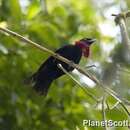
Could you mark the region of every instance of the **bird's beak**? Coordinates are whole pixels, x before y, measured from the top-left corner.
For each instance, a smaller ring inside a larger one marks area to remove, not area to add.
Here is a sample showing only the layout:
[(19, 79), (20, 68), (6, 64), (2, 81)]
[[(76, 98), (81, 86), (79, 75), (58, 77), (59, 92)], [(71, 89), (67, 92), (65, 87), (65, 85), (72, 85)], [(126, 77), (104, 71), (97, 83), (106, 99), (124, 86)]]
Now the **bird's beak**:
[(89, 49), (90, 45), (96, 41), (96, 39), (89, 39), (88, 44), (85, 49), (84, 47), (82, 50), (84, 56), (87, 57), (89, 56), (90, 50)]
[(92, 39), (90, 40), (89, 41), (90, 45), (91, 44), (97, 41), (95, 40), (97, 39)]

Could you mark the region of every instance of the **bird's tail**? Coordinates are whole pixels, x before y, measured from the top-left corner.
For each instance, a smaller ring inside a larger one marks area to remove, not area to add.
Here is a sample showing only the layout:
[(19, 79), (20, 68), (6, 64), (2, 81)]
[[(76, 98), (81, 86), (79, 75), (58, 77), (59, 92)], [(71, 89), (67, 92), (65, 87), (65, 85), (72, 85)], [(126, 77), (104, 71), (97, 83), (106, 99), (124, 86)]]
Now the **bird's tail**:
[(35, 74), (34, 74), (26, 80), (25, 81), (26, 84), (31, 84), (32, 87), (33, 85), (34, 90), (40, 94), (41, 95), (42, 95), (46, 96), (48, 92), (50, 86), (53, 80), (46, 78), (39, 79), (39, 77)]
[(41, 81), (39, 80), (37, 80), (33, 86), (33, 87), (37, 93), (38, 92), (41, 96), (42, 95), (46, 96), (48, 92), (50, 86), (52, 82), (52, 80), (45, 79)]

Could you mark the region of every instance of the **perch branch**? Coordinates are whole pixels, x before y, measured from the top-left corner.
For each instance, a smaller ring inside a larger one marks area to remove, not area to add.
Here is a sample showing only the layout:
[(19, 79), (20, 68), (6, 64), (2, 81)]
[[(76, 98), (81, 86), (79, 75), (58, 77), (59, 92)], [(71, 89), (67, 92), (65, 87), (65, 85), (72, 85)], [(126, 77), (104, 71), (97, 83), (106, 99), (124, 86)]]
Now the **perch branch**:
[(66, 74), (74, 81), (76, 82), (76, 85), (77, 83), (79, 87), (90, 97), (97, 102), (98, 102), (100, 101), (96, 98), (98, 97), (95, 97), (92, 93), (87, 90), (86, 92), (86, 90), (73, 76), (65, 70), (63, 66), (60, 64), (57, 65), (59, 69), (60, 69)]
[(63, 57), (56, 53), (55, 53), (52, 51), (36, 43), (24, 37), (17, 33), (5, 28), (0, 27), (0, 31), (8, 34), (15, 38), (16, 38), (22, 41), (31, 45), (33, 46), (31, 47), (34, 47), (42, 51), (42, 52), (46, 52), (50, 54), (57, 59), (64, 62), (70, 66), (77, 69), (78, 71), (84, 75), (89, 78), (98, 85), (107, 93), (117, 100), (118, 101), (122, 103), (123, 102), (124, 102), (121, 97), (118, 96), (118, 94), (109, 88), (108, 87), (104, 87), (104, 86), (97, 78), (92, 75), (91, 75), (84, 71), (84, 69), (83, 69), (78, 65), (71, 61), (70, 61), (67, 59)]
[(58, 55), (60, 54), (55, 53), (52, 51), (34, 42), (24, 37), (17, 33), (5, 28), (0, 27), (0, 31), (4, 32), (16, 38), (17, 38), (22, 41), (29, 44), (38, 49), (42, 51), (47, 52), (57, 59), (62, 61), (68, 64), (70, 65), (68, 66), (70, 66), (77, 69), (79, 72), (83, 74), (89, 78), (94, 82), (97, 84), (101, 83), (95, 78), (96, 77), (91, 76), (87, 73), (78, 65), (71, 61), (70, 61), (62, 56)]

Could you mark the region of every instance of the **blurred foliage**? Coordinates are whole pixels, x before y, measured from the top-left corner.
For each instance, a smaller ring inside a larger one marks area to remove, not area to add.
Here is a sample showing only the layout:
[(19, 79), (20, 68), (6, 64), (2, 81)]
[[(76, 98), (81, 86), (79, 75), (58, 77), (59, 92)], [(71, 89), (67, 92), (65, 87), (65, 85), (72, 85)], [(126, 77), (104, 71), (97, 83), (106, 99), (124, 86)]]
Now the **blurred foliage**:
[[(106, 84), (113, 88), (121, 96), (130, 101), (130, 86), (129, 82), (130, 78), (130, 63), (124, 57), (124, 50), (122, 50), (123, 43), (119, 43), (121, 38), (119, 30), (114, 24), (114, 19), (108, 18), (108, 14), (120, 12), (120, 11), (129, 9), (130, 4), (129, 0), (124, 1), (118, 0), (113, 0), (109, 1), (105, 0), (82, 0), (78, 1), (72, 0), (0, 0), (0, 24), (3, 24), (12, 30), (17, 32), (46, 47), (53, 50), (63, 45), (72, 43), (74, 41), (83, 37), (93, 37), (98, 39), (96, 44), (92, 46), (92, 53), (89, 59), (84, 59), (80, 62), (82, 66), (95, 64), (98, 67), (90, 69), (90, 71)], [(101, 103), (96, 106), (96, 102), (94, 101), (79, 88), (73, 86), (77, 85), (68, 76), (64, 76), (57, 80), (53, 83), (47, 97), (45, 98), (36, 94), (31, 87), (25, 86), (23, 80), (37, 70), (39, 66), (49, 55), (43, 52), (42, 53), (28, 45), (25, 44), (13, 38), (0, 34), (0, 130), (48, 130), (53, 128), (55, 130), (68, 130), (83, 129), (82, 121), (85, 119), (92, 120), (102, 120)], [(118, 108), (111, 110), (106, 109), (106, 114), (107, 120), (126, 120), (128, 117), (119, 105)], [(89, 87), (84, 83), (83, 83), (96, 97), (102, 97), (103, 92), (98, 87), (100, 86)], [(109, 21), (111, 28), (111, 33), (106, 33), (108, 28), (100, 28)], [(110, 106), (113, 106), (116, 102), (112, 97), (108, 96), (107, 100)], [(79, 74), (77, 76), (74, 74), (78, 81), (84, 82)], [(113, 130), (127, 130), (127, 127), (122, 128), (113, 128)], [(103, 130), (104, 128), (96, 127), (94, 130)], [(115, 28), (119, 31), (112, 33)], [(87, 129), (89, 130), (93, 130), (92, 126)]]

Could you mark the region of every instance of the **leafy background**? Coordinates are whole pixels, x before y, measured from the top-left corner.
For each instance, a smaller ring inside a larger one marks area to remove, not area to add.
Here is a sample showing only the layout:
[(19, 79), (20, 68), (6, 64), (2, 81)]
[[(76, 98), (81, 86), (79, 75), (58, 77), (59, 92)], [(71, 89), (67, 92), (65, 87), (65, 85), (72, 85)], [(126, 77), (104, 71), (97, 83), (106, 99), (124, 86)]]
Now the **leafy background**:
[[(88, 70), (105, 84), (113, 89), (121, 96), (128, 100), (130, 99), (130, 61), (123, 55), (127, 49), (121, 41), (120, 31), (119, 27), (114, 24), (114, 17), (110, 16), (113, 13), (117, 14), (122, 11), (128, 10), (130, 5), (129, 0), (87, 0), (81, 0), (77, 1), (73, 0), (0, 0), (0, 25), (6, 26), (10, 29), (17, 32), (26, 37), (50, 49), (54, 50), (66, 44), (74, 43), (74, 41), (83, 37), (93, 37), (97, 39), (97, 43), (92, 46), (91, 50), (91, 55), (89, 59), (82, 59), (80, 64), (83, 68), (88, 65), (96, 65), (96, 68), (92, 68)], [(102, 111), (100, 103), (96, 105), (96, 102), (83, 92), (80, 88), (76, 87), (76, 83), (66, 75), (57, 80), (53, 83), (47, 97), (45, 98), (36, 94), (31, 87), (24, 85), (23, 81), (30, 75), (37, 70), (39, 66), (49, 55), (21, 42), (20, 41), (5, 35), (1, 33), (0, 36), (0, 130), (48, 130), (53, 128), (55, 130), (103, 130), (104, 128), (89, 127), (84, 128), (81, 122), (85, 119), (92, 120), (102, 120)], [(91, 81), (76, 71), (74, 71), (73, 76), (79, 81), (98, 98), (102, 97), (103, 91)], [(107, 120), (127, 120), (128, 116), (119, 105), (110, 111), (105, 107)], [(117, 101), (110, 96), (108, 96), (107, 100), (110, 106), (113, 106)], [(127, 130), (127, 127), (118, 127), (109, 129), (113, 130)], [(129, 19), (127, 22), (129, 32)], [(129, 106), (127, 106), (127, 107), (129, 111)]]

